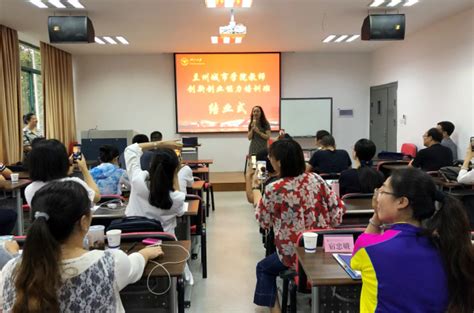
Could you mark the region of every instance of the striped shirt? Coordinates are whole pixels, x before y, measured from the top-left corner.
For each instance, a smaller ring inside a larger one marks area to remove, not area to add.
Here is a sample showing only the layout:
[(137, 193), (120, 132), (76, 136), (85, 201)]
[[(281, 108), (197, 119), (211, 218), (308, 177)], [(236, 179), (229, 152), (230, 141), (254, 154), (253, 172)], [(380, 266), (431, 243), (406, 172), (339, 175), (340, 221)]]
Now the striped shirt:
[(449, 297), (447, 285), (447, 275), (440, 253), (429, 238), (420, 234), (421, 229), (410, 224), (395, 224), (381, 235), (375, 234), (362, 234), (356, 242), (351, 263), (351, 267), (362, 272), (362, 289), (360, 305), (360, 312), (364, 313), (381, 312), (426, 313), (445, 312), (449, 303)]

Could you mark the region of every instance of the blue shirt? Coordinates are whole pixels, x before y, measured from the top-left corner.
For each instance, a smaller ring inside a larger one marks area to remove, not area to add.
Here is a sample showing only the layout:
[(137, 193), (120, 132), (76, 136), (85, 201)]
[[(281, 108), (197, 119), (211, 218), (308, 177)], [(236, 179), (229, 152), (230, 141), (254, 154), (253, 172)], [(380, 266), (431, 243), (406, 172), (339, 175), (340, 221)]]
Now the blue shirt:
[(107, 194), (121, 194), (121, 190), (120, 185), (122, 180), (127, 181), (126, 171), (113, 164), (109, 163), (103, 163), (98, 166), (90, 170), (90, 173), (97, 185), (102, 195)]

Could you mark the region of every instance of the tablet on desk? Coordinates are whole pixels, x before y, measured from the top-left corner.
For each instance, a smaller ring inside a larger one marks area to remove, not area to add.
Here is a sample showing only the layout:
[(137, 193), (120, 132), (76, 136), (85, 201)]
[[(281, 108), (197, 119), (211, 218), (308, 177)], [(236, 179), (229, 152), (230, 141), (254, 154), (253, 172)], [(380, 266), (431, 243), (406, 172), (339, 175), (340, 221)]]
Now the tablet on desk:
[(333, 253), (333, 256), (339, 264), (353, 280), (361, 280), (361, 272), (355, 270), (350, 267), (350, 262), (352, 255), (350, 254)]

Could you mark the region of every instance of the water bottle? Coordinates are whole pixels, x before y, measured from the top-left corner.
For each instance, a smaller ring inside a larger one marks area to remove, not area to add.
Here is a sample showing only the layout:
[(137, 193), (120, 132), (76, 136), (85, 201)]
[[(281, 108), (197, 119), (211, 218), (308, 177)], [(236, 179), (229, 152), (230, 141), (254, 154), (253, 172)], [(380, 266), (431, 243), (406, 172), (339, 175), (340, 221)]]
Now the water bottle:
[(340, 193), (339, 183), (338, 180), (334, 180), (331, 185), (331, 188), (334, 193), (339, 197)]

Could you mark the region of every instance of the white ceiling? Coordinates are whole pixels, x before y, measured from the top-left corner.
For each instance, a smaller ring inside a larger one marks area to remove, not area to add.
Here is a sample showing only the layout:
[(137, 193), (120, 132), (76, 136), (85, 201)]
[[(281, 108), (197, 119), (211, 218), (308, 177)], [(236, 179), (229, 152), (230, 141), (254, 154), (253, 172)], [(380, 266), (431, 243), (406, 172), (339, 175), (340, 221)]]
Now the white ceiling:
[[(369, 42), (357, 40), (351, 43), (339, 44), (325, 44), (321, 42), (328, 34), (355, 34), (360, 33), (361, 24), (368, 12), (369, 0), (255, 0), (251, 9), (237, 9), (235, 13), (236, 21), (247, 26), (247, 35), (241, 45), (211, 45), (209, 36), (218, 34), (218, 27), (228, 24), (230, 13), (229, 9), (207, 9), (203, 0), (81, 0), (94, 25), (96, 35), (122, 35), (130, 41), (130, 46), (87, 44), (68, 44), (54, 45), (74, 54), (142, 54), (180, 52), (235, 52), (280, 51), (361, 52), (371, 51), (387, 43), (381, 42)], [(0, 0), (0, 23), (18, 30), (24, 37), (48, 43), (47, 16), (56, 14), (69, 14), (70, 11), (37, 8), (25, 0)], [(465, 10), (474, 6), (474, 0), (422, 0), (417, 4), (409, 8), (402, 7), (399, 12), (406, 14), (406, 35), (427, 27), (434, 22)], [(73, 15), (80, 15), (80, 11), (74, 11)]]

